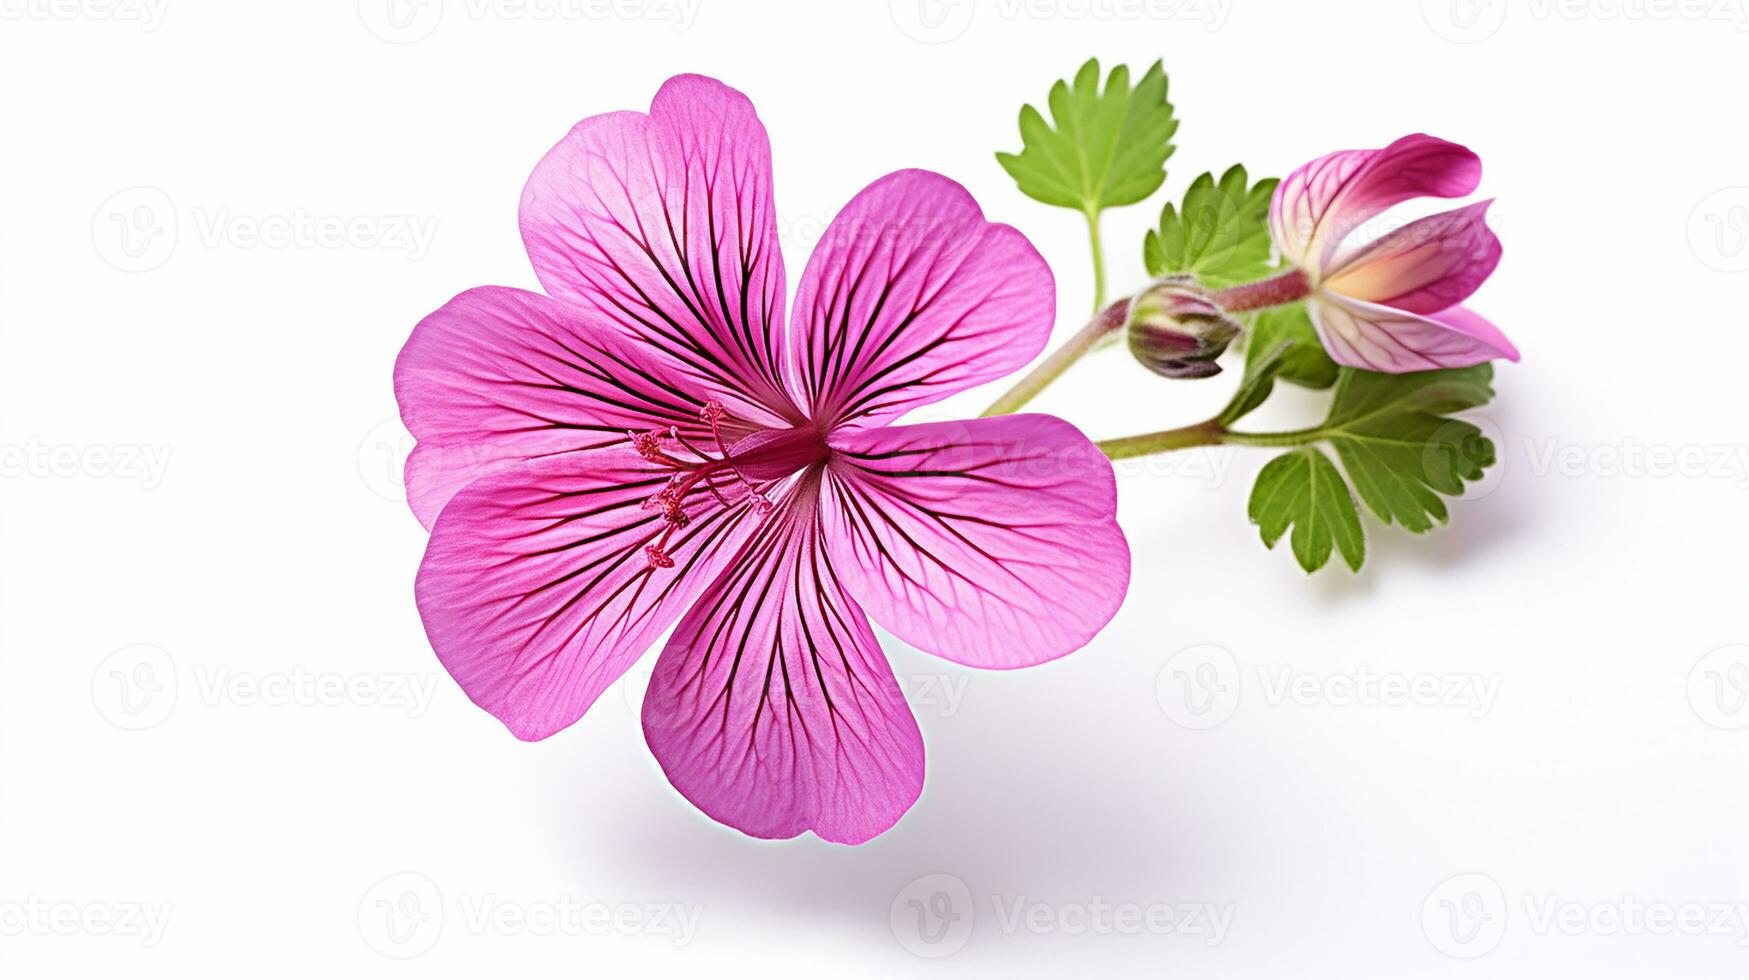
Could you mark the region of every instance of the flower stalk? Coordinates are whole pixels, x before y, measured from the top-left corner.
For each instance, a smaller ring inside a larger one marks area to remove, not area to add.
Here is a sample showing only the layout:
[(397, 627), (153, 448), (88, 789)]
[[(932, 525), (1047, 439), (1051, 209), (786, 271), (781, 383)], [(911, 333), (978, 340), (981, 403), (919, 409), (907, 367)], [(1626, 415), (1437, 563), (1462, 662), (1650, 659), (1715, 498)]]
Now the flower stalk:
[(1304, 299), (1311, 293), (1311, 285), (1305, 273), (1298, 269), (1290, 269), (1280, 275), (1215, 291), (1209, 298), (1223, 310), (1229, 313), (1249, 312), (1285, 305)]
[(1087, 324), (983, 412), (981, 418), (1016, 413), (1100, 341), (1123, 327), (1129, 310), (1130, 300), (1125, 298), (1106, 307), (1092, 317)]
[(1216, 445), (1285, 448), (1311, 444), (1324, 438), (1324, 430), (1315, 428), (1275, 433), (1253, 433), (1228, 429), (1216, 418), (1192, 425), (1151, 433), (1096, 442), (1096, 446), (1111, 460), (1132, 459), (1186, 449)]
[(1097, 442), (1096, 446), (1110, 459), (1117, 460), (1143, 457), (1183, 449), (1222, 444), (1229, 434), (1217, 420), (1212, 419), (1201, 423), (1165, 431)]
[[(1261, 447), (1292, 447), (1317, 441), (1322, 435), (1318, 428), (1278, 433), (1253, 433), (1231, 430), (1220, 416), (1199, 423), (1161, 431), (1097, 442), (1096, 446), (1111, 460), (1130, 459), (1213, 445), (1241, 445)], [(1067, 341), (982, 413), (983, 418), (1017, 412), (1097, 345), (1124, 328), (1129, 318), (1133, 298), (1124, 298), (1104, 307)], [(1249, 312), (1290, 304), (1305, 298), (1311, 291), (1309, 278), (1301, 270), (1293, 269), (1268, 278), (1208, 293), (1208, 300), (1225, 312)], [(1100, 269), (1097, 228), (1090, 217), (1096, 272)], [(1102, 280), (1097, 287), (1103, 294)]]
[[(1130, 309), (1131, 298), (1122, 299), (1107, 305), (1103, 303), (1105, 287), (1097, 214), (1089, 212), (1088, 221), (1095, 276), (1096, 313), (1085, 326), (981, 413), (981, 418), (1016, 413), (1091, 350), (1123, 328)], [(1294, 303), (1310, 294), (1310, 284), (1305, 274), (1296, 268), (1273, 277), (1212, 292), (1208, 296), (1214, 304), (1229, 313), (1247, 312)]]
[(1095, 289), (1092, 307), (1095, 318), (1105, 306), (1106, 287), (1102, 244), (1099, 224), (1100, 212), (1096, 210), (1089, 210), (1085, 212), (1088, 227)]

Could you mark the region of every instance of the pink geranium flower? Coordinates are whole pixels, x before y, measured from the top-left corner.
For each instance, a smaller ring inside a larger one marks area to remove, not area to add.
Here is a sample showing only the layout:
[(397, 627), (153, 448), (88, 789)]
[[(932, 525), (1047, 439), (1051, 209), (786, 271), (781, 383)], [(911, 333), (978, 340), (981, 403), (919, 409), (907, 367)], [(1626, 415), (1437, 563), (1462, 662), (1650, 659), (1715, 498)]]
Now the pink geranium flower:
[(1458, 198), (1474, 192), (1481, 180), (1481, 160), (1467, 148), (1423, 134), (1405, 137), (1380, 150), (1340, 151), (1305, 164), (1277, 187), (1270, 210), (1271, 235), (1283, 256), (1307, 278), (1310, 314), (1331, 357), (1340, 364), (1380, 372), (1397, 373), (1468, 366), (1496, 358), (1518, 359), (1518, 351), (1493, 324), (1459, 305), (1491, 275), (1501, 256), (1501, 243), (1484, 222), (1489, 200), (1416, 221), (1367, 243), (1347, 244), (1355, 231), (1390, 208), (1416, 197)]
[(1007, 669), (1044, 662), (1082, 647), (1116, 612), (1128, 582), (1129, 550), (1114, 520), (1114, 479), (1107, 459), (1071, 425), (1043, 415), (890, 426), (903, 413), (1015, 371), (1040, 352), (1054, 319), (1051, 271), (1020, 232), (987, 222), (965, 189), (938, 174), (903, 170), (861, 191), (833, 221), (803, 273), (790, 319), (774, 217), (768, 136), (745, 96), (707, 77), (678, 76), (660, 88), (649, 113), (610, 112), (581, 121), (535, 168), (522, 197), (519, 223), (544, 295), (499, 286), (468, 290), (419, 323), (398, 359), (394, 384), (404, 420), (419, 441), (405, 468), (410, 505), (433, 533), (416, 582), (417, 603), (436, 654), (468, 695), (522, 739), (542, 739), (573, 723), (672, 624), (642, 708), (647, 742), (675, 787), (710, 816), (756, 837), (787, 838), (810, 829), (828, 841), (861, 842), (889, 828), (921, 792), (924, 755), (919, 731), (870, 628), (870, 616), (904, 641), (964, 665)]

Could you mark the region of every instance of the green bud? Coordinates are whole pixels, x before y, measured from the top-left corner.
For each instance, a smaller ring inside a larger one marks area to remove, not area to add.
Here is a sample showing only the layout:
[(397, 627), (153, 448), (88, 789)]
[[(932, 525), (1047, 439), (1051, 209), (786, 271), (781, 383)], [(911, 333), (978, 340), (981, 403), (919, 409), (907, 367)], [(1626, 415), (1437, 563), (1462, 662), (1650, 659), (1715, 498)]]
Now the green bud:
[(1222, 368), (1215, 362), (1242, 330), (1241, 325), (1213, 303), (1208, 294), (1189, 277), (1165, 277), (1133, 299), (1125, 328), (1130, 350), (1141, 363), (1155, 373), (1169, 378), (1203, 378), (1218, 374)]

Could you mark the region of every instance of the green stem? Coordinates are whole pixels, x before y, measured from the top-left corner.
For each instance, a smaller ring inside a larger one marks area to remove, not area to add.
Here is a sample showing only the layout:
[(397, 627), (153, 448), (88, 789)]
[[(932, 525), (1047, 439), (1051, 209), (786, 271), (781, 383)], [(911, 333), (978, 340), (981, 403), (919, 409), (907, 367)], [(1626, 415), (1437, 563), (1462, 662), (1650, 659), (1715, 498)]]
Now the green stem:
[(1100, 210), (1084, 211), (1088, 224), (1095, 288), (1092, 310), (1096, 318), (1105, 305), (1106, 286), (1103, 263), (1101, 236), (1099, 226)]
[(1251, 433), (1229, 430), (1223, 427), (1217, 418), (1202, 423), (1164, 431), (1097, 442), (1097, 446), (1109, 459), (1118, 460), (1150, 456), (1190, 448), (1224, 444), (1257, 447), (1295, 447), (1319, 441), (1325, 435), (1319, 428), (1277, 433)]
[(1122, 327), (1128, 314), (1129, 302), (1127, 298), (1110, 305), (1099, 312), (1080, 330), (982, 413), (982, 417), (1010, 414), (1019, 410), (1093, 347), (1098, 341)]
[(1097, 442), (1097, 446), (1109, 459), (1118, 460), (1148, 456), (1182, 449), (1220, 444), (1227, 440), (1228, 434), (1216, 419), (1193, 425), (1154, 433)]
[(1321, 440), (1325, 434), (1322, 429), (1304, 429), (1294, 431), (1274, 433), (1251, 433), (1232, 431), (1226, 433), (1224, 441), (1231, 444), (1259, 447), (1292, 447), (1306, 445)]
[[(1086, 325), (980, 414), (982, 418), (1010, 414), (1021, 409), (1090, 350), (1123, 327), (1129, 312), (1130, 298), (1105, 305), (1105, 283), (1098, 211), (1086, 211), (1095, 280), (1095, 313)], [(1316, 430), (1301, 433), (1251, 434), (1226, 431), (1218, 419), (1178, 429), (1102, 443), (1100, 447), (1125, 454), (1111, 458), (1125, 458), (1196, 446), (1223, 443), (1266, 446), (1292, 446), (1316, 440)], [(1209, 298), (1228, 313), (1261, 309), (1297, 301), (1309, 294), (1310, 285), (1302, 271), (1290, 270), (1277, 276), (1216, 291)]]

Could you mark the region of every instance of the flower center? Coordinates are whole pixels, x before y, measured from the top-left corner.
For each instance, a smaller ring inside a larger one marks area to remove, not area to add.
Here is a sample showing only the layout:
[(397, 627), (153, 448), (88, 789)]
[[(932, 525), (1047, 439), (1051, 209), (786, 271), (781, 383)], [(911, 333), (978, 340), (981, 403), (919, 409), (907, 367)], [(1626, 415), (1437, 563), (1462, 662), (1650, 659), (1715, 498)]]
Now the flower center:
[(723, 436), (723, 421), (729, 416), (721, 404), (713, 400), (704, 405), (699, 418), (709, 428), (709, 440), (687, 438), (677, 427), (626, 433), (642, 459), (674, 471), (665, 485), (642, 504), (645, 509), (659, 511), (664, 525), (658, 538), (644, 549), (651, 568), (673, 568), (675, 563), (667, 548), (674, 532), (692, 522), (684, 503), (695, 490), (707, 491), (724, 507), (750, 502), (759, 514), (769, 513), (775, 506), (768, 493), (774, 484), (808, 466), (824, 460), (829, 452), (822, 433), (811, 425), (787, 429), (762, 429), (728, 446)]

